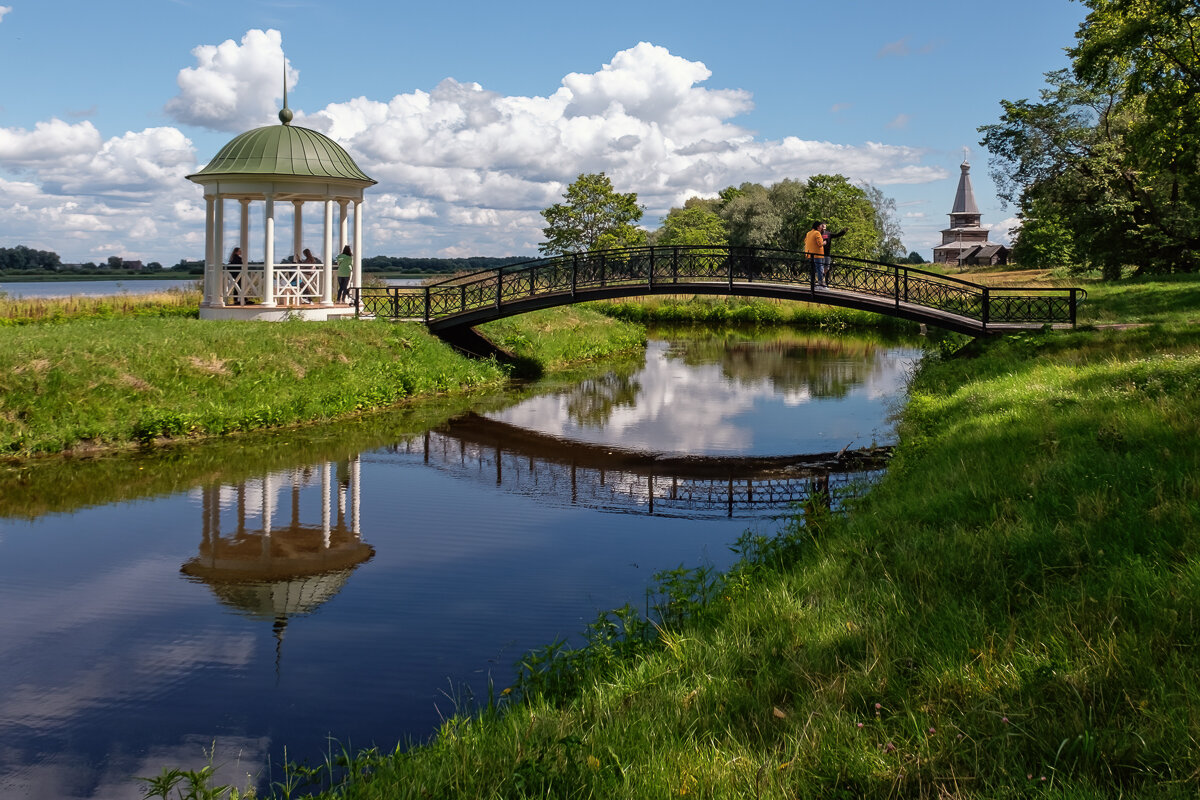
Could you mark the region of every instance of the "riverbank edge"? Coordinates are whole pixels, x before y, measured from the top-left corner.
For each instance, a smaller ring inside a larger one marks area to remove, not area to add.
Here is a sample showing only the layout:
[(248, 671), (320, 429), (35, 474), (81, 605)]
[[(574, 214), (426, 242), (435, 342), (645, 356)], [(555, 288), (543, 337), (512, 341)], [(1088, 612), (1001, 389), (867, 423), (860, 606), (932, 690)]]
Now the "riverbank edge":
[(0, 461), (11, 465), (35, 458), (106, 453), (154, 445), (343, 420), (363, 413), (436, 397), (491, 390), (517, 377), (555, 372), (645, 346), (645, 330), (581, 308), (528, 314), (483, 326), (486, 336), (516, 357), (514, 365), (465, 357), (428, 333), (420, 324), (359, 321), (262, 323), (203, 321), (182, 317), (124, 317), (75, 320), (53, 324), (0, 328)]
[(880, 484), (846, 517), (802, 516), (775, 538), (747, 534), (735, 547), (743, 559), (724, 575), (682, 569), (658, 575), (654, 624), (631, 608), (600, 615), (582, 651), (553, 646), (525, 657), (526, 681), (447, 721), (427, 744), (344, 755), (315, 776), (326, 797), (831, 797), (1110, 797), (1127, 791), (1148, 797), (1193, 797), (1200, 779), (1200, 697), (1188, 677), (1200, 671), (1195, 597), (1200, 596), (1200, 429), (1200, 333), (1188, 325), (1120, 331), (1096, 330), (1003, 337), (927, 358), (913, 380), (894, 462)]

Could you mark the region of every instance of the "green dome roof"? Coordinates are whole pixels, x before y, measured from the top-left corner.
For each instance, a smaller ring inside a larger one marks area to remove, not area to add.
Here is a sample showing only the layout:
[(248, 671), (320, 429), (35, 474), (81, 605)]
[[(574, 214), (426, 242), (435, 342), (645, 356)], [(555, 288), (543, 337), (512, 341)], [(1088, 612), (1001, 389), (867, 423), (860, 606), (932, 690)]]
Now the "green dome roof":
[(305, 128), (283, 124), (262, 127), (241, 134), (227, 143), (205, 167), (194, 175), (188, 177), (192, 179), (225, 175), (293, 176), (302, 178), (337, 179), (376, 183), (363, 173), (344, 149), (324, 134)]

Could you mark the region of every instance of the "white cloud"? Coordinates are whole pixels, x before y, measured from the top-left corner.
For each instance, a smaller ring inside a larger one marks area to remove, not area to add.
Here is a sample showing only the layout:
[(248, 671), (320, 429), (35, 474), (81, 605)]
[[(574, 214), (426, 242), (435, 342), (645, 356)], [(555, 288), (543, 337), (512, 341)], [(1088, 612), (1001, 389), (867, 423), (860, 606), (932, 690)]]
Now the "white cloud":
[[(605, 171), (619, 191), (637, 191), (649, 225), (691, 195), (712, 196), (725, 186), (835, 173), (880, 186), (927, 183), (948, 176), (943, 168), (923, 165), (924, 150), (875, 142), (849, 145), (792, 136), (771, 140), (759, 138), (736, 121), (753, 108), (751, 94), (741, 89), (710, 89), (700, 85), (712, 76), (706, 66), (645, 42), (620, 52), (593, 73), (569, 73), (549, 96), (505, 96), (475, 83), (446, 78), (429, 90), (418, 89), (383, 100), (357, 96), (296, 117), (294, 124), (321, 131), (345, 146), (365, 172), (380, 183), (368, 193), (364, 216), (369, 253), (432, 255), (468, 252), (473, 255), (533, 254), (542, 238), (540, 210), (558, 201), (567, 185), (580, 173)], [(157, 127), (104, 138), (90, 120), (68, 123), (54, 118), (28, 129), (0, 130), (0, 236), (58, 252), (68, 261), (92, 257), (97, 248), (128, 247), (125, 257), (169, 263), (200, 256), (204, 218), (201, 191), (184, 178), (197, 168), (195, 146), (177, 127)], [(194, 48), (196, 66), (179, 72), (180, 93), (166, 104), (168, 112), (181, 123), (236, 133), (273, 122), (283, 69), (282, 38), (277, 30), (250, 30), (239, 40)], [(299, 73), (288, 69), (288, 85), (294, 87)], [(72, 245), (87, 241), (86, 256)]]
[(0, 6), (0, 21), (2, 21), (4, 16), (12, 11), (12, 6)]
[[(239, 44), (230, 39), (218, 45), (201, 45), (192, 50), (198, 66), (181, 70), (177, 79), (181, 92), (166, 104), (165, 111), (178, 122), (223, 131), (238, 132), (272, 123), (277, 117), (284, 79), (285, 65), (281, 34), (276, 29), (247, 31)], [(289, 89), (295, 86), (300, 74), (288, 65), (286, 69), (286, 83)]]
[(901, 129), (906, 128), (911, 120), (911, 115), (901, 113), (892, 119), (886, 126), (889, 129)]

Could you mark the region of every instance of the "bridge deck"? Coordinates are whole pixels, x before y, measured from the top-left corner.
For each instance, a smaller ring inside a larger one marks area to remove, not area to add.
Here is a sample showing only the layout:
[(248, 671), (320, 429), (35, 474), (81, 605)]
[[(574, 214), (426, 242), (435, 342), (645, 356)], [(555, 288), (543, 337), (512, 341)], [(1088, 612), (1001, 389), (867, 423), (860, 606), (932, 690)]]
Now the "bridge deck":
[(780, 298), (858, 309), (910, 320), (971, 335), (981, 335), (1075, 325), (1078, 303), (1087, 293), (1077, 288), (1011, 287), (996, 289), (919, 269), (839, 257), (829, 269), (827, 286), (817, 285), (814, 262), (800, 253), (757, 248), (650, 247), (559, 256), (453, 278), (419, 288), (356, 289), (356, 309), (361, 315), (424, 321), (434, 332), (446, 332), (537, 309), (587, 301), (640, 295), (705, 294)]

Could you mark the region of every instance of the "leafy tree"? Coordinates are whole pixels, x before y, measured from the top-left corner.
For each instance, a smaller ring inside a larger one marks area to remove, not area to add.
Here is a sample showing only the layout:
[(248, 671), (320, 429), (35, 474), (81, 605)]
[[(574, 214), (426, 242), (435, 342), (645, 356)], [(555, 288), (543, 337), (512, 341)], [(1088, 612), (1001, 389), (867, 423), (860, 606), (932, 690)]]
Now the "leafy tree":
[(663, 225), (656, 233), (654, 243), (661, 245), (686, 245), (723, 246), (728, 243), (728, 235), (725, 221), (714, 209), (720, 202), (691, 197), (682, 208), (672, 208), (663, 220)]
[(880, 233), (875, 223), (876, 213), (865, 190), (852, 184), (842, 175), (815, 175), (808, 180), (803, 207), (803, 219), (808, 222), (806, 229), (815, 221), (823, 221), (834, 231), (846, 229), (848, 233), (834, 242), (833, 253), (868, 260), (879, 256)]
[(736, 189), (730, 188), (722, 192), (722, 198), (729, 197), (721, 207), (720, 215), (725, 221), (728, 231), (728, 244), (738, 247), (777, 247), (783, 228), (783, 215), (773, 201), (767, 189), (759, 184), (744, 183)]
[(1002, 199), (1018, 203), (1023, 211), (1035, 209), (1038, 221), (1053, 220), (1076, 254), (1101, 267), (1106, 277), (1118, 277), (1124, 265), (1135, 265), (1138, 272), (1194, 271), (1200, 267), (1200, 56), (1200, 7), (1192, 0), (1082, 0), (1092, 10), (1076, 34), (1077, 44), (1071, 50), (1072, 70), (1049, 73), (1039, 101), (1003, 101), (1001, 122), (980, 128)]
[(911, 265), (919, 265), (927, 263), (927, 261), (921, 254), (916, 251), (911, 251), (906, 258), (901, 260), (897, 263), (907, 263)]
[(1067, 221), (1059, 214), (1056, 206), (1030, 198), (1026, 201), (1020, 214), (1021, 224), (1009, 232), (1015, 237), (1011, 253), (1012, 260), (1018, 264), (1029, 267), (1083, 266), (1075, 250), (1075, 238)]
[[(566, 202), (553, 205), (541, 212), (547, 223), (543, 231), (547, 241), (538, 246), (541, 253), (550, 255), (593, 250), (602, 246), (625, 246), (638, 240), (635, 224), (642, 218), (643, 208), (638, 205), (636, 193), (622, 194), (614, 191), (610, 179), (602, 172), (591, 174), (581, 174), (567, 189), (563, 196)], [(644, 243), (645, 231), (640, 236)]]

